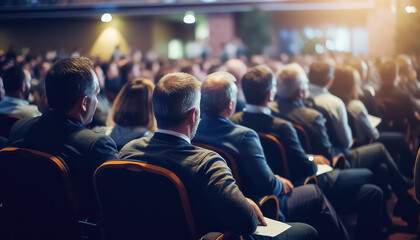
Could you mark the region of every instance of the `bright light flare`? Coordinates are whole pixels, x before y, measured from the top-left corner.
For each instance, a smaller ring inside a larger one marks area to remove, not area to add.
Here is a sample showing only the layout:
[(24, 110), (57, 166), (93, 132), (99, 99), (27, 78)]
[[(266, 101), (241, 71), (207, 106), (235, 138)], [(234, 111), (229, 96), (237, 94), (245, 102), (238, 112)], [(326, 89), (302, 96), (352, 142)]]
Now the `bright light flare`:
[(102, 15), (101, 20), (103, 22), (111, 22), (112, 20), (112, 15), (110, 13), (106, 13)]
[(194, 12), (190, 11), (186, 12), (186, 13), (183, 19), (184, 23), (188, 24), (192, 24), (195, 23), (196, 19), (194, 15)]
[(417, 12), (417, 8), (414, 6), (406, 6), (405, 11), (408, 13), (416, 13)]

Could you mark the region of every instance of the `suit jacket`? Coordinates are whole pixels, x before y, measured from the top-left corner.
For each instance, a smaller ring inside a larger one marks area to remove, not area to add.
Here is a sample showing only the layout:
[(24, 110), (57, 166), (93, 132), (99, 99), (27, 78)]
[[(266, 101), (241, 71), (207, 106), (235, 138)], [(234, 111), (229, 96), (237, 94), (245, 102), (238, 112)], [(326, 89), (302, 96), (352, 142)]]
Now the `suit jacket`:
[(319, 112), (315, 110), (310, 108), (306, 108), (302, 103), (289, 99), (280, 99), (276, 102), (271, 102), (269, 105), (273, 115), (283, 118), (299, 125), (303, 127), (309, 135), (311, 148), (313, 154), (322, 155), (326, 157), (327, 159), (332, 160), (333, 154), (333, 147), (330, 141), (325, 124), (323, 115)]
[(132, 141), (123, 147), (120, 153), (120, 159), (134, 160), (163, 167), (175, 173), (181, 180), (187, 189), (193, 213), (199, 229), (200, 233), (205, 233), (211, 231), (221, 231), (231, 230), (236, 233), (248, 235), (252, 234), (255, 230), (257, 225), (257, 218), (252, 206), (247, 201), (236, 184), (226, 163), (217, 153), (201, 148), (192, 145), (185, 140), (179, 137), (163, 133), (156, 132), (152, 137), (145, 137)]
[[(316, 173), (317, 167), (315, 163), (309, 160), (298, 138), (296, 131), (290, 123), (282, 119), (262, 113), (238, 112), (231, 118), (232, 122), (248, 127), (258, 132), (267, 133), (276, 137), (284, 146), (291, 174), (291, 179), (295, 184), (300, 185), (307, 177)], [(275, 173), (276, 169), (272, 169)]]
[(241, 189), (244, 195), (256, 201), (267, 195), (274, 195), (279, 196), (282, 191), (282, 182), (276, 178), (267, 163), (264, 154), (258, 135), (251, 129), (238, 125), (222, 117), (213, 117), (204, 115), (198, 127), (197, 132), (193, 140), (194, 141), (205, 143), (221, 148), (232, 154), (236, 158), (241, 178)]
[(82, 215), (86, 216), (98, 214), (98, 210), (96, 198), (93, 187), (93, 174), (97, 167), (106, 161), (116, 159), (118, 155), (115, 144), (112, 139), (107, 136), (98, 134), (84, 127), (81, 123), (73, 121), (62, 114), (57, 113), (53, 111), (49, 111), (40, 117), (32, 118), (22, 119), (15, 123), (12, 128), (10, 134), (9, 145), (14, 146), (28, 148), (48, 153), (58, 157), (68, 166), (72, 183), (82, 211)]

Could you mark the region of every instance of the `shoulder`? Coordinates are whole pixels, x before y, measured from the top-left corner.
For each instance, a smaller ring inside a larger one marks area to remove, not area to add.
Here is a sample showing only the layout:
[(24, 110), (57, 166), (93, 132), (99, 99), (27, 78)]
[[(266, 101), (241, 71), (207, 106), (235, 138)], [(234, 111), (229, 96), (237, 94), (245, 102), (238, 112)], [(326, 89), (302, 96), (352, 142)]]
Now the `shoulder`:
[(242, 122), (244, 112), (242, 111), (240, 112), (238, 112), (233, 115), (230, 120), (235, 123), (238, 124)]
[(38, 121), (40, 117), (35, 117), (31, 118), (24, 118), (17, 121), (12, 127), (10, 131), (10, 140), (14, 140), (13, 139), (17, 140), (21, 138), (23, 138), (24, 134), (28, 131), (30, 127)]
[(16, 105), (16, 110), (12, 113), (18, 115), (25, 118), (30, 117), (36, 117), (41, 115), (41, 114), (38, 109), (37, 106), (33, 105), (18, 105), (17, 107)]
[(364, 104), (361, 101), (357, 100), (354, 100), (350, 101), (347, 107), (349, 111), (350, 111), (356, 114), (359, 114), (363, 112), (365, 108)]

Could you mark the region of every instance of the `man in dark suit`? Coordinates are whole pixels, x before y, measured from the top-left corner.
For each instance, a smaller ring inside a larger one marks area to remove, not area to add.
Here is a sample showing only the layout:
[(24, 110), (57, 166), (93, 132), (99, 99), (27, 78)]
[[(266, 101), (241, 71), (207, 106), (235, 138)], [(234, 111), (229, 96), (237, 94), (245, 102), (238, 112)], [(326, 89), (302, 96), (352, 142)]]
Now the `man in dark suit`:
[(57, 61), (48, 72), (46, 78), (46, 92), (50, 108), (48, 112), (39, 117), (19, 120), (12, 128), (9, 141), (10, 145), (38, 150), (61, 158), (69, 168), (70, 175), (83, 216), (89, 216), (96, 215), (98, 211), (92, 180), (94, 171), (99, 165), (108, 160), (116, 159), (118, 155), (114, 141), (107, 136), (96, 134), (84, 126), (91, 122), (97, 105), (97, 96), (99, 92), (99, 86), (97, 78), (92, 69), (91, 60), (83, 58), (70, 58)]
[[(182, 73), (172, 73), (164, 76), (157, 84), (154, 90), (153, 97), (154, 112), (158, 125), (158, 129), (152, 137), (147, 137), (132, 141), (123, 147), (120, 153), (120, 159), (134, 160), (164, 167), (175, 173), (185, 185), (191, 204), (194, 217), (201, 234), (211, 231), (223, 231), (230, 230), (237, 234), (250, 235), (254, 232), (257, 226), (257, 220), (262, 224), (266, 223), (257, 205), (250, 198), (245, 198), (233, 179), (231, 172), (226, 163), (219, 155), (211, 151), (191, 145), (190, 140), (195, 134), (199, 122), (200, 112), (200, 82), (190, 74)], [(293, 224), (292, 228), (276, 237), (276, 239), (311, 239), (316, 238), (316, 231), (306, 224)], [(263, 239), (253, 233), (252, 238)]]
[(231, 74), (223, 72), (217, 72), (209, 75), (203, 83), (202, 91), (201, 107), (203, 111), (203, 116), (197, 131), (194, 141), (205, 143), (222, 148), (232, 154), (236, 158), (241, 177), (242, 187), (244, 194), (256, 200), (266, 195), (276, 195), (279, 200), (283, 219), (290, 221), (301, 221), (316, 227), (321, 239), (348, 239), (347, 232), (332, 207), (319, 188), (311, 184), (295, 188), (290, 181), (277, 175), (274, 175), (267, 163), (257, 134), (253, 130), (233, 123), (229, 119), (233, 114), (235, 109), (237, 89), (235, 83), (235, 79)]
[[(241, 112), (234, 115), (231, 120), (236, 123), (251, 128), (256, 131), (273, 135), (281, 142), (286, 152), (288, 164), (290, 168), (291, 177), (294, 183), (302, 183), (304, 179), (316, 173), (317, 165), (331, 164), (325, 157), (318, 155), (309, 155), (307, 156), (300, 143), (296, 132), (290, 122), (286, 121), (271, 114), (271, 110), (267, 107), (268, 103), (273, 100), (276, 93), (276, 80), (271, 70), (264, 66), (258, 66), (249, 69), (242, 79), (242, 84), (247, 104), (244, 112)], [(358, 212), (358, 231), (361, 237), (370, 238), (378, 237), (381, 229), (381, 221), (382, 211), (381, 206), (383, 198), (381, 189), (374, 185), (367, 183), (372, 179), (373, 175), (371, 171), (367, 169), (349, 169), (341, 170), (335, 169), (331, 171), (317, 176), (319, 186), (338, 211), (345, 212)]]
[[(394, 213), (399, 215), (413, 227), (417, 226), (417, 218), (418, 206), (407, 192), (408, 187), (392, 158), (383, 145), (379, 143), (374, 143), (351, 149), (345, 148), (349, 152), (351, 167), (356, 168), (367, 168), (373, 172), (377, 184), (381, 187), (384, 192), (388, 191), (387, 185), (390, 184), (393, 190), (399, 199), (396, 206)], [(317, 127), (325, 129), (326, 127), (321, 122), (315, 124), (316, 118), (312, 116), (317, 116), (314, 111), (304, 106), (303, 101), (308, 84), (308, 79), (303, 69), (298, 64), (291, 64), (285, 66), (283, 70), (277, 75), (277, 94), (278, 98), (275, 104), (270, 104), (273, 115), (283, 117), (304, 127), (314, 142), (318, 138), (329, 139), (326, 137), (314, 135), (315, 130), (310, 129)], [(392, 227), (392, 223), (390, 219), (386, 217), (385, 222), (388, 227)], [(326, 132), (326, 130), (322, 130), (319, 132)], [(385, 211), (385, 203), (383, 206)]]

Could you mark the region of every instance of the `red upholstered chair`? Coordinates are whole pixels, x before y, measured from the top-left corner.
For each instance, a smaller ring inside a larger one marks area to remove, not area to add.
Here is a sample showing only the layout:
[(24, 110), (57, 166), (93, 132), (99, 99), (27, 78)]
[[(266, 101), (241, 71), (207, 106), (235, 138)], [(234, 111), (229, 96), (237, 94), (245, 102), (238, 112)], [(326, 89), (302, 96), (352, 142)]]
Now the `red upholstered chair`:
[(82, 239), (82, 230), (79, 224), (78, 213), (78, 208), (70, 181), (68, 170), (65, 164), (55, 157), (45, 153), (28, 149), (18, 148), (4, 148), (0, 152), (0, 239)]
[[(162, 167), (133, 161), (110, 161), (101, 165), (96, 171), (94, 175), (94, 184), (104, 217), (103, 223), (105, 239), (199, 239), (193, 215), (187, 193), (183, 183), (174, 173)], [(206, 239), (226, 239), (231, 234), (211, 233), (203, 237)]]

